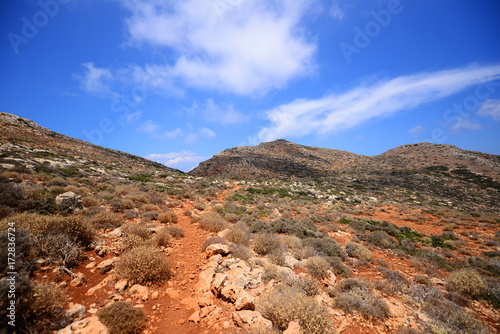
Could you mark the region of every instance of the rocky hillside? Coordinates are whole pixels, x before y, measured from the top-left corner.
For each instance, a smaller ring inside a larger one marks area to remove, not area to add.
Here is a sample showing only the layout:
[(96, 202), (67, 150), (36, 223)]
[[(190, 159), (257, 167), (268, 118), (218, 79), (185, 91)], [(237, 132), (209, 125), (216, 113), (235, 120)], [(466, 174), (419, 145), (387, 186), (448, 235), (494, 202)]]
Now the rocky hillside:
[(54, 132), (37, 124), (31, 120), (3, 112), (0, 115), (0, 166), (6, 169), (22, 165), (37, 171), (42, 171), (48, 168), (63, 174), (73, 174), (82, 172), (121, 175), (157, 173), (164, 174), (176, 174), (182, 172), (143, 158), (126, 153), (98, 146)]
[(234, 177), (245, 179), (266, 178), (279, 178), (291, 176), (324, 176), (341, 174), (375, 174), (382, 171), (389, 172), (395, 170), (404, 171), (424, 169), (436, 170), (447, 170), (461, 168), (466, 168), (475, 173), (489, 177), (497, 181), (500, 180), (500, 156), (463, 150), (451, 145), (441, 145), (426, 143), (404, 145), (388, 151), (378, 156), (364, 156), (340, 150), (303, 146), (280, 139), (272, 142), (262, 143), (257, 146), (245, 146), (228, 149), (202, 163), (190, 173), (197, 176), (216, 176), (225, 178)]

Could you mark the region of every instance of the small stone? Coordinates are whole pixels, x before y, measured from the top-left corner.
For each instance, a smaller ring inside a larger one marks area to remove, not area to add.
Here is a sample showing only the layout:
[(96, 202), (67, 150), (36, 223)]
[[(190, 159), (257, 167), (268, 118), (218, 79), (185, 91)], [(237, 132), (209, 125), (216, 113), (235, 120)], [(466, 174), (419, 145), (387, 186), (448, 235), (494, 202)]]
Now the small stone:
[(137, 284), (134, 284), (130, 289), (130, 291), (132, 298), (141, 300), (145, 301), (148, 300), (149, 296), (149, 289), (148, 287)]
[(73, 279), (72, 280), (70, 284), (71, 284), (71, 286), (77, 287), (82, 286), (85, 282), (86, 284), (87, 280), (84, 274), (82, 273), (77, 273)]
[(115, 285), (115, 289), (121, 292), (122, 291), (124, 291), (128, 285), (128, 280), (126, 279), (120, 279)]
[(207, 257), (209, 257), (209, 258), (215, 255), (219, 255), (219, 254), (223, 256), (227, 255), (230, 253), (229, 246), (221, 244), (212, 244), (207, 247), (205, 251), (207, 253)]
[(157, 300), (159, 297), (159, 293), (158, 291), (154, 291), (151, 296), (152, 300)]
[(195, 311), (188, 319), (188, 321), (193, 322), (196, 324), (198, 324), (201, 320), (200, 315), (200, 311)]
[(285, 334), (301, 334), (300, 326), (298, 322), (294, 321), (293, 321), (289, 323), (288, 328), (282, 333)]

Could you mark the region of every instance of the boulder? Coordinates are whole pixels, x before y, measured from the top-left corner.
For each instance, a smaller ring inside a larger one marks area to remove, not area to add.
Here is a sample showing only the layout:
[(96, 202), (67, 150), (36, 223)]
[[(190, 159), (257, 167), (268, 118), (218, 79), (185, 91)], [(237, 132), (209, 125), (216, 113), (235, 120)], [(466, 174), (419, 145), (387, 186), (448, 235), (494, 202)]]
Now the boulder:
[(120, 227), (117, 228), (112, 231), (108, 233), (108, 236), (112, 238), (118, 238), (122, 236), (123, 234), (123, 233)]
[(71, 319), (72, 321), (77, 320), (83, 319), (86, 315), (87, 312), (86, 307), (80, 304), (73, 304), (69, 309), (64, 312), (64, 317)]
[(284, 334), (301, 334), (300, 326), (298, 322), (294, 321), (293, 321), (291, 322), (290, 322), (287, 328), (283, 333)]
[(130, 291), (132, 298), (145, 301), (148, 300), (150, 291), (148, 287), (137, 284), (134, 284), (130, 289)]
[(77, 287), (82, 286), (85, 282), (86, 284), (87, 280), (84, 274), (82, 273), (77, 273), (73, 279), (72, 280), (70, 284), (71, 284), (71, 286)]
[(237, 296), (234, 304), (235, 308), (237, 311), (244, 310), (255, 310), (255, 298), (246, 293), (242, 293)]
[(222, 288), (222, 289), (220, 293), (222, 298), (223, 299), (227, 301), (234, 302), (236, 301), (236, 296), (242, 292), (243, 292), (243, 288), (242, 287), (237, 285), (232, 284)]
[(212, 244), (207, 247), (205, 251), (207, 253), (207, 257), (209, 257), (209, 258), (215, 255), (219, 255), (225, 256), (229, 254), (230, 252), (229, 247), (228, 245), (220, 244)]
[(224, 286), (224, 284), (227, 280), (228, 277), (227, 274), (221, 273), (217, 273), (214, 278), (211, 285), (211, 290), (213, 294), (217, 297), (219, 297), (221, 291)]
[(58, 195), (55, 200), (56, 204), (70, 211), (73, 211), (83, 209), (82, 199), (81, 196), (77, 195), (73, 192), (65, 192), (65, 193)]
[(122, 291), (123, 291), (127, 288), (128, 284), (128, 280), (126, 279), (120, 279), (115, 285), (115, 289), (121, 292)]
[(328, 276), (322, 281), (325, 286), (328, 287), (333, 287), (336, 281), (336, 276), (332, 271), (328, 270), (328, 272), (327, 270)]
[(109, 271), (114, 268), (117, 258), (115, 257), (108, 259), (99, 263), (97, 267), (100, 271), (103, 274)]
[(258, 311), (244, 310), (241, 311), (233, 312), (233, 320), (236, 325), (243, 328), (248, 329), (253, 328), (251, 327), (256, 327), (264, 329), (272, 329), (272, 322), (262, 317), (263, 316)]
[(108, 334), (108, 330), (99, 320), (97, 316), (92, 317), (88, 318), (75, 322), (61, 330), (55, 334)]

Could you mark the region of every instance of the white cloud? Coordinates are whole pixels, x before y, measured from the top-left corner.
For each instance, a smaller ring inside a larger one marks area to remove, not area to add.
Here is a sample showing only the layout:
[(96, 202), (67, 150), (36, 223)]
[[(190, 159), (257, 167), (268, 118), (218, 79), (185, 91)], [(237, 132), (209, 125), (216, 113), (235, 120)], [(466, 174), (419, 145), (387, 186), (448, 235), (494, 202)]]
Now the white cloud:
[(163, 154), (151, 154), (145, 157), (146, 158), (163, 164), (170, 167), (182, 170), (187, 172), (193, 168), (197, 165), (202, 161), (206, 159), (205, 157), (199, 156), (195, 153), (190, 151), (184, 151), (180, 152), (174, 152)]
[(140, 125), (137, 130), (140, 132), (148, 134), (153, 138), (158, 139), (173, 139), (181, 135), (182, 134), (182, 130), (178, 128), (175, 129), (170, 131), (164, 131), (161, 126), (155, 123), (151, 120), (147, 120)]
[(478, 116), (484, 117), (488, 117), (488, 116), (492, 117), (496, 121), (500, 120), (500, 100), (496, 99), (488, 99), (482, 103), (477, 113)]
[(338, 2), (339, 1), (334, 0), (329, 10), (329, 15), (336, 19), (336, 20), (340, 21), (344, 18), (345, 14), (343, 10), (341, 8)]
[(475, 130), (473, 131), (481, 130), (482, 128), (481, 124), (475, 121), (471, 121), (470, 119), (461, 119), (457, 122), (453, 123), (450, 128), (452, 132), (452, 133), (456, 133), (460, 130)]
[(224, 1), (221, 8), (221, 1), (191, 0), (180, 1), (138, 0), (121, 0), (122, 4), (130, 11), (131, 15), (126, 21), (130, 37), (129, 44), (138, 46), (145, 44), (161, 48), (168, 48), (174, 51), (175, 59), (170, 63), (136, 67), (133, 74), (140, 80), (146, 73), (153, 78), (151, 82), (159, 88), (173, 89), (180, 80), (185, 86), (201, 89), (211, 89), (245, 95), (264, 94), (271, 90), (283, 88), (290, 80), (312, 73), (314, 69), (315, 44), (307, 40), (299, 25), (313, 0), (280, 0)]
[(414, 134), (418, 134), (422, 133), (423, 129), (424, 130), (423, 126), (419, 125), (416, 126), (409, 130), (409, 133)]
[(111, 71), (107, 69), (95, 67), (93, 63), (90, 62), (82, 64), (83, 70), (83, 74), (75, 74), (74, 77), (80, 81), (80, 85), (82, 89), (89, 93), (97, 95), (112, 96), (116, 96), (109, 87), (109, 83), (115, 80), (115, 79)]
[(194, 101), (192, 107), (188, 108), (187, 112), (196, 116), (201, 114), (205, 121), (215, 123), (226, 125), (238, 124), (246, 122), (250, 120), (250, 117), (236, 110), (233, 105), (229, 103), (221, 104), (217, 104), (210, 98), (205, 101), (205, 103), (200, 105)]
[(130, 123), (134, 121), (139, 119), (142, 114), (142, 111), (140, 110), (137, 111), (126, 115), (125, 114), (124, 118), (126, 122), (126, 123)]
[(325, 134), (351, 128), (369, 120), (379, 117), (388, 117), (400, 111), (409, 109), (456, 93), (469, 87), (500, 78), (500, 65), (492, 66), (473, 66), (427, 73), (421, 73), (399, 77), (369, 85), (365, 84), (340, 94), (330, 94), (318, 99), (298, 99), (286, 104), (277, 107), (267, 112), (266, 117), (270, 122), (269, 126), (263, 128), (254, 138), (250, 138), (251, 143), (273, 140), (286, 137), (301, 137), (312, 133)]
[(190, 143), (191, 144), (196, 143), (199, 139), (206, 138), (212, 138), (216, 137), (216, 133), (212, 130), (208, 128), (204, 127), (198, 131), (193, 133), (194, 132), (189, 133), (185, 138), (186, 142)]

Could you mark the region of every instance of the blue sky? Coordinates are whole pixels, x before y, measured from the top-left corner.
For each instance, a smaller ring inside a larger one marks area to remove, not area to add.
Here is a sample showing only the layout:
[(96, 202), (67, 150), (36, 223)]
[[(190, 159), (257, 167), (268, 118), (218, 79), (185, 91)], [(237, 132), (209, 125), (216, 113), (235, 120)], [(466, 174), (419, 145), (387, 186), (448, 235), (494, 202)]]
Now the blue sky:
[(152, 159), (186, 171), (224, 149), (283, 138), (300, 144), (346, 150), (359, 154), (376, 155), (399, 145), (425, 141), (500, 155), (500, 2), (496, 0), (211, 0), (162, 1), (158, 0), (5, 0), (0, 5), (0, 110), (32, 119), (41, 125), (66, 135)]

